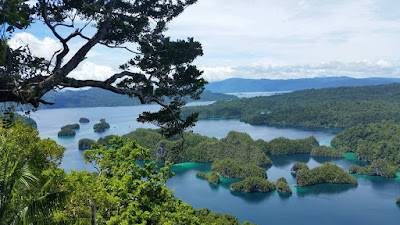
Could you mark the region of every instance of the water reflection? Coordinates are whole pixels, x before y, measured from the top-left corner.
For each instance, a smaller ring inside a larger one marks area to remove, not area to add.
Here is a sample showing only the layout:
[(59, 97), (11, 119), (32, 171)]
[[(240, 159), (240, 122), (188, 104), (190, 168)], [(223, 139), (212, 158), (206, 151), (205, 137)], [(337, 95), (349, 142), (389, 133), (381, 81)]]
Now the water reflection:
[(253, 204), (257, 204), (267, 200), (269, 198), (276, 194), (276, 191), (273, 191), (265, 193), (248, 193), (231, 191), (231, 194), (236, 197), (243, 199), (245, 202)]
[(320, 184), (311, 186), (303, 187), (295, 187), (296, 194), (300, 197), (304, 197), (312, 195), (317, 196), (323, 194), (329, 194), (327, 195), (333, 194), (337, 194), (346, 192), (357, 188), (357, 185), (345, 184)]
[(308, 163), (311, 157), (309, 154), (297, 154), (295, 155), (268, 155), (268, 156), (273, 162), (273, 166), (279, 168), (283, 168), (288, 166), (289, 165), (291, 166), (297, 162), (303, 162)]

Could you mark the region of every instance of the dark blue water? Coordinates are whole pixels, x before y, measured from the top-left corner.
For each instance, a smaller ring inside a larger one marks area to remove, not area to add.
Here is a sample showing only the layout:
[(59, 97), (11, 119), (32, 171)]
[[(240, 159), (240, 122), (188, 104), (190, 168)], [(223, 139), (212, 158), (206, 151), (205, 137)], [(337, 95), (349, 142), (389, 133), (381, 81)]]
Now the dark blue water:
[[(272, 167), (266, 168), (269, 179), (273, 181), (282, 176), (287, 179), (293, 190), (292, 196), (281, 195), (276, 192), (261, 194), (234, 193), (229, 190), (229, 184), (237, 180), (225, 179), (218, 185), (211, 185), (206, 181), (195, 176), (196, 171), (209, 172), (211, 164), (207, 163), (186, 163), (174, 166), (175, 176), (167, 182), (168, 187), (175, 190), (175, 196), (197, 208), (209, 208), (214, 212), (235, 214), (242, 221), (247, 220), (260, 224), (367, 224), (376, 224), (389, 225), (400, 224), (400, 209), (395, 203), (396, 197), (400, 196), (400, 178), (393, 179), (365, 176), (356, 176), (359, 185), (318, 185), (311, 187), (294, 187), (295, 179), (290, 172), (291, 166), (298, 161), (306, 162), (311, 168), (328, 161), (334, 162), (346, 170), (352, 164), (365, 164), (346, 154), (346, 159), (317, 158), (306, 155), (294, 155), (292, 156), (270, 156), (274, 163)], [(36, 120), (41, 137), (50, 137), (67, 148), (62, 165), (68, 172), (72, 169), (81, 170), (85, 168), (92, 170), (90, 166), (85, 165), (77, 145), (79, 139), (84, 138), (96, 139), (111, 134), (123, 135), (137, 128), (154, 128), (153, 125), (137, 123), (136, 118), (143, 111), (156, 111), (158, 106), (134, 106), (132, 107), (59, 109), (41, 110), (32, 114), (32, 118)], [(254, 126), (235, 120), (202, 120), (193, 128), (194, 132), (219, 138), (223, 137), (231, 130), (249, 133), (255, 139), (270, 140), (277, 137), (285, 137), (293, 139), (307, 137), (313, 134), (322, 144), (329, 145), (330, 141), (339, 131), (331, 129), (315, 129)], [(80, 117), (87, 117), (92, 121), (88, 124), (81, 124), (81, 128), (73, 138), (58, 138), (57, 134), (61, 126), (71, 123), (77, 123)], [(92, 129), (93, 124), (104, 118), (111, 124), (111, 129), (101, 134), (94, 133)]]

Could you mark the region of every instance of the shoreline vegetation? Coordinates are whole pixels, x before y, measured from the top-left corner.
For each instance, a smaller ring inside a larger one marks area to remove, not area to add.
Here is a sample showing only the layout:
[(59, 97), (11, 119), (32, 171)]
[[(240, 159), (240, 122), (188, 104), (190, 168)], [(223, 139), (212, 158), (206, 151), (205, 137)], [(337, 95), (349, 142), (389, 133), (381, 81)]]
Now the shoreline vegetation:
[(105, 121), (105, 119), (100, 119), (100, 123), (98, 123), (94, 124), (93, 128), (94, 132), (98, 133), (102, 133), (106, 131), (106, 129), (109, 129), (110, 128), (110, 124)]
[(386, 121), (392, 121), (395, 123), (400, 123), (400, 99), (396, 96), (400, 95), (400, 84), (394, 83), (395, 84), (357, 87), (346, 87), (304, 90), (272, 96), (243, 99), (238, 99), (230, 101), (218, 102), (205, 106), (194, 106), (184, 108), (183, 115), (189, 115), (196, 112), (199, 113), (199, 119), (215, 118), (234, 119), (239, 119), (244, 122), (254, 125), (272, 125), (295, 126), (330, 128), (346, 128), (364, 124)]
[[(137, 106), (141, 104), (138, 98), (131, 98), (127, 96), (122, 95), (107, 91), (97, 88), (91, 88), (87, 90), (74, 91), (56, 92), (47, 93), (44, 97), (45, 101), (56, 103), (53, 105), (40, 105), (39, 109), (69, 108), (92, 107), (104, 107), (127, 106)], [(238, 97), (234, 95), (225, 94), (221, 93), (216, 93), (205, 90), (200, 96), (200, 100), (195, 101), (188, 97), (188, 102), (220, 101), (224, 101), (229, 100), (238, 99)]]
[(397, 177), (395, 172), (400, 170), (400, 154), (398, 154), (400, 147), (398, 144), (400, 139), (400, 125), (391, 123), (373, 123), (375, 124), (362, 125), (346, 129), (335, 137), (331, 142), (334, 147), (340, 151), (355, 153), (357, 159), (364, 161), (371, 165), (365, 167), (353, 166), (349, 169), (351, 173), (387, 177)]
[(329, 163), (331, 162), (326, 162), (320, 166), (310, 169), (308, 167), (302, 166), (302, 168), (298, 169), (296, 173), (296, 186), (308, 186), (318, 184), (330, 183), (335, 184), (358, 184), (357, 179), (350, 175), (346, 171), (335, 164)]
[(61, 127), (61, 129), (58, 133), (58, 137), (72, 137), (76, 135), (76, 131), (74, 130), (80, 129), (80, 125), (78, 124), (67, 124), (69, 125), (65, 125)]

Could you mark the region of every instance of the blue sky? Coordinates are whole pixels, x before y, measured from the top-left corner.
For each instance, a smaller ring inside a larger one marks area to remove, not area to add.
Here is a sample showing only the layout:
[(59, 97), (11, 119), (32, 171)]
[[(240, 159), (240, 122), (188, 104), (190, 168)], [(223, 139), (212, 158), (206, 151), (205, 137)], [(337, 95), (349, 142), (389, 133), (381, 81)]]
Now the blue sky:
[[(204, 77), (211, 82), (232, 77), (284, 79), (307, 77), (341, 76), (364, 77), (400, 77), (400, 0), (239, 0), (199, 0), (197, 4), (191, 6), (181, 15), (170, 23), (167, 34), (174, 38), (193, 37), (202, 43), (205, 55), (194, 62), (204, 70)], [(97, 47), (71, 76), (82, 79), (88, 78), (101, 80), (118, 71), (118, 65), (133, 56), (126, 52)], [(22, 33), (16, 34), (11, 43), (17, 46), (21, 43), (29, 43), (34, 53), (50, 58), (51, 51), (60, 47), (50, 32), (39, 23)], [(73, 43), (72, 49), (76, 49), (85, 41), (77, 39)]]

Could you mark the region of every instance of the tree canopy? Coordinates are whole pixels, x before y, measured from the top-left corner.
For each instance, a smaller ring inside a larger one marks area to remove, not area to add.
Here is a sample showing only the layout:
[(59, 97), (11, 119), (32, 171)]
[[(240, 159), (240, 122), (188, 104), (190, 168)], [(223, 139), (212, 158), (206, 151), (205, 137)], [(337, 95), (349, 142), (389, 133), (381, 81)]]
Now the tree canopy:
[[(186, 96), (197, 100), (204, 88), (205, 80), (199, 76), (203, 73), (191, 62), (203, 53), (201, 44), (192, 38), (184, 40), (173, 40), (164, 34), (167, 29), (168, 22), (183, 12), (185, 8), (195, 3), (196, 0), (169, 1), (165, 0), (86, 0), (82, 1), (62, 0), (39, 0), (32, 6), (23, 0), (2, 0), (0, 4), (0, 24), (3, 28), (2, 41), (0, 48), (0, 102), (15, 102), (38, 107), (40, 103), (45, 104), (51, 104), (42, 98), (47, 92), (59, 88), (72, 88), (95, 87), (138, 98), (142, 104), (156, 103), (162, 106), (161, 110), (155, 113), (145, 112), (137, 119), (142, 122), (150, 122), (160, 126), (166, 135), (178, 134), (184, 129), (193, 125), (196, 114), (181, 120), (180, 111), (181, 107), (186, 104)], [(95, 46), (103, 46), (111, 49), (122, 49), (133, 56), (130, 60), (120, 66), (120, 71), (103, 81), (75, 79), (67, 76), (87, 58), (89, 53)], [(14, 49), (10, 48), (7, 41), (17, 29), (26, 29), (30, 24), (42, 22), (45, 28), (49, 30), (61, 45), (61, 49), (54, 49), (51, 59), (38, 58), (30, 52), (29, 45)], [(71, 52), (71, 40), (79, 39), (84, 41), (76, 52)], [(88, 27), (92, 27), (94, 31), (88, 32)], [(172, 100), (166, 104), (165, 98)]]

